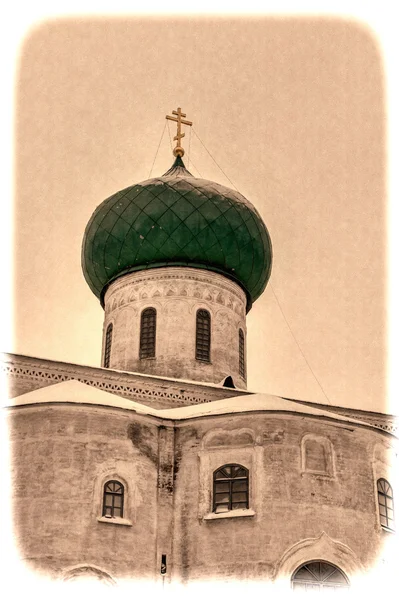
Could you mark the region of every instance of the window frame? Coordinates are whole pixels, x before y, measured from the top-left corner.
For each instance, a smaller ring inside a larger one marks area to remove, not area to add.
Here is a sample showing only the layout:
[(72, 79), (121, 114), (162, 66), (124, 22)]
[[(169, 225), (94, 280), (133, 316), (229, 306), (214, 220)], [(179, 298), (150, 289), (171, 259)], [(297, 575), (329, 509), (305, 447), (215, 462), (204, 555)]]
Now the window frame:
[[(104, 482), (103, 489), (102, 512), (102, 517), (113, 519), (124, 519), (125, 490), (124, 484), (120, 481), (115, 479), (111, 479)], [(115, 484), (119, 486), (122, 492), (113, 491), (105, 489), (111, 484)], [(121, 500), (120, 502), (121, 506), (119, 507), (115, 506), (115, 498), (120, 496)], [(111, 496), (112, 500), (111, 506), (106, 504), (106, 496)], [(115, 515), (115, 509), (120, 511), (120, 515)], [(107, 514), (107, 509), (111, 510), (111, 514)]]
[[(140, 324), (139, 347), (139, 360), (152, 359), (156, 358), (156, 347), (157, 325), (157, 311), (154, 307), (150, 306), (143, 309), (140, 316)], [(148, 328), (152, 328), (154, 332), (151, 332), (151, 338), (149, 337)], [(151, 317), (151, 321), (149, 323), (145, 323), (146, 317)], [(146, 344), (147, 348), (142, 347)], [(150, 350), (148, 350), (148, 346), (150, 346)], [(144, 339), (145, 335), (147, 339)]]
[(105, 368), (109, 368), (110, 364), (111, 352), (112, 347), (113, 329), (113, 322), (109, 323), (106, 330), (104, 348), (103, 363), (103, 367)]
[(239, 331), (239, 374), (245, 382), (246, 378), (246, 372), (245, 349), (245, 336), (242, 328), (240, 326)]
[[(393, 532), (395, 531), (395, 519), (394, 496), (393, 489), (388, 480), (382, 477), (376, 481), (377, 497), (379, 524), (383, 529)], [(392, 517), (388, 517), (388, 511), (392, 511)], [(388, 506), (387, 500), (391, 500), (391, 507)], [(385, 510), (385, 514), (380, 511), (383, 507)], [(380, 501), (381, 497), (385, 500), (382, 504)], [(382, 523), (382, 519), (385, 519), (387, 524)], [(378, 489), (381, 487), (383, 489)]]
[[(195, 359), (201, 362), (206, 363), (211, 363), (211, 348), (212, 326), (212, 322), (211, 315), (210, 311), (204, 308), (198, 308), (196, 312), (195, 342)], [(207, 323), (208, 329), (208, 340), (204, 344), (203, 337), (207, 333), (199, 330), (199, 325), (204, 331), (204, 323)], [(199, 345), (206, 346), (205, 351), (203, 348), (199, 349)], [(200, 318), (206, 319), (204, 321), (200, 322)], [(208, 355), (205, 357), (204, 355)]]
[[(242, 465), (237, 463), (231, 463), (220, 466), (214, 470), (212, 480), (213, 480), (212, 493), (212, 513), (219, 515), (228, 513), (235, 510), (245, 510), (249, 509), (249, 469)], [(226, 494), (226, 491), (223, 492), (217, 491), (217, 484), (228, 484), (228, 510), (217, 512), (217, 507), (223, 504), (227, 502), (217, 502), (216, 498), (217, 494)], [(240, 469), (244, 470), (246, 475), (243, 477), (235, 476), (227, 477), (217, 480), (216, 477), (219, 472), (232, 467), (237, 467)], [(234, 492), (234, 482), (238, 481), (246, 481), (246, 490), (242, 490)], [(233, 502), (233, 493), (246, 493), (246, 500), (244, 501)], [(243, 506), (233, 508), (233, 504), (237, 503), (246, 504)]]
[[(98, 523), (117, 526), (125, 526), (132, 527), (136, 520), (136, 506), (134, 501), (135, 493), (135, 486), (132, 487), (131, 476), (133, 475), (130, 473), (131, 465), (126, 469), (126, 464), (122, 469), (123, 472), (115, 471), (112, 463), (115, 461), (109, 461), (108, 465), (100, 467), (98, 474), (95, 480), (94, 489), (94, 499), (92, 516)], [(104, 501), (104, 486), (111, 481), (116, 481), (124, 486), (123, 511), (123, 518), (119, 517), (115, 517), (111, 518), (103, 515)]]

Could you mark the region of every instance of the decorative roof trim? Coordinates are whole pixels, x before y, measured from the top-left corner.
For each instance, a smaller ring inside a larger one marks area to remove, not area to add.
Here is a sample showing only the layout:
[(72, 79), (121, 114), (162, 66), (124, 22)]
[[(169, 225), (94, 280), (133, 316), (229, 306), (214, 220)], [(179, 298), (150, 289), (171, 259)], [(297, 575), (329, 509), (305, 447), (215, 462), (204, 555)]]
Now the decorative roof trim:
[[(372, 426), (397, 436), (398, 434), (398, 419), (395, 415), (380, 413), (358, 409), (333, 405), (322, 404), (300, 400), (294, 400), (298, 403), (311, 407), (317, 408), (347, 417), (358, 419)], [(290, 400), (290, 398), (286, 398), (285, 399)]]
[(76, 380), (80, 382), (111, 393), (124, 398), (138, 400), (144, 404), (161, 408), (188, 406), (236, 396), (247, 395), (245, 391), (228, 389), (216, 385), (182, 381), (133, 373), (117, 371), (109, 369), (85, 366), (12, 354), (2, 354), (0, 358), (0, 371), (7, 380), (11, 389), (17, 389), (16, 395), (11, 390), (11, 396), (19, 395), (18, 390), (24, 389), (20, 394), (27, 393), (36, 389), (71, 380)]

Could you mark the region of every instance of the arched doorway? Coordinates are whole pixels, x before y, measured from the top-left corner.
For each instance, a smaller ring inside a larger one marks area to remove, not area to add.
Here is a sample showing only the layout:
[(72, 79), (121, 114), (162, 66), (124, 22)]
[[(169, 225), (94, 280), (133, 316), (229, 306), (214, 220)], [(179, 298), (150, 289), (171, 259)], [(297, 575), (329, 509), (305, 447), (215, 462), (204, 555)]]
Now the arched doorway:
[(109, 585), (115, 585), (115, 582), (112, 577), (100, 569), (89, 565), (81, 565), (68, 570), (63, 577), (64, 582), (81, 585), (80, 586), (89, 584), (93, 587), (93, 584)]
[(291, 580), (292, 584), (292, 588), (296, 591), (315, 591), (328, 590), (332, 592), (345, 591), (349, 589), (349, 581), (345, 574), (337, 567), (330, 563), (322, 561), (311, 561), (300, 566), (294, 573)]

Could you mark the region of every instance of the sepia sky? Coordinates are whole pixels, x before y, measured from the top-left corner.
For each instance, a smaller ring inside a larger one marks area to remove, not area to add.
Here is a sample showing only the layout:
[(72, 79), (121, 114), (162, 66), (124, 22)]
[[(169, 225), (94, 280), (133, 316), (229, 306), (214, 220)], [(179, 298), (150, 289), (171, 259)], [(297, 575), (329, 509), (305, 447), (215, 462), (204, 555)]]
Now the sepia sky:
[(387, 272), (386, 75), (379, 42), (371, 28), (353, 19), (336, 16), (147, 17), (143, 16), (82, 16), (52, 19), (32, 27), (21, 43), (16, 75), (15, 99), (13, 288), (14, 342), (6, 351), (99, 367), (100, 361), (103, 310), (83, 279), (80, 262), (81, 243), (86, 224), (97, 205), (118, 190), (148, 178), (156, 155), (152, 176), (163, 174), (173, 162), (167, 126), (157, 153), (167, 114), (181, 105), (197, 134), (186, 132), (184, 161), (193, 174), (232, 186), (208, 154), (207, 149), (237, 189), (253, 203), (262, 216), (271, 235), (274, 257), (270, 283), (248, 315), (248, 389), (300, 399), (379, 411), (393, 410), (386, 403), (387, 377)]

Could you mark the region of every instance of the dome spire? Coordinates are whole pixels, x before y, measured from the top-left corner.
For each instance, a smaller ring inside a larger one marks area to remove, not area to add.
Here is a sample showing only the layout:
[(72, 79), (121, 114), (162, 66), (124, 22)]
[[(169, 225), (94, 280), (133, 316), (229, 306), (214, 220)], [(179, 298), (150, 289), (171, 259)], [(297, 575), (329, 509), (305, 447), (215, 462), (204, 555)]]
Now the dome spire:
[(166, 115), (166, 119), (173, 121), (177, 123), (177, 135), (173, 138), (176, 142), (176, 146), (173, 151), (174, 156), (178, 157), (182, 157), (184, 154), (184, 150), (181, 145), (181, 140), (185, 135), (185, 133), (181, 131), (181, 124), (192, 126), (192, 122), (184, 119), (186, 116), (186, 114), (182, 112), (180, 107), (178, 107), (177, 111), (173, 110), (171, 115), (176, 115), (175, 117)]
[(177, 156), (172, 166), (167, 172), (163, 174), (163, 177), (167, 176), (182, 177), (193, 177), (193, 175), (187, 170), (183, 161), (179, 154)]

